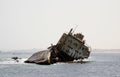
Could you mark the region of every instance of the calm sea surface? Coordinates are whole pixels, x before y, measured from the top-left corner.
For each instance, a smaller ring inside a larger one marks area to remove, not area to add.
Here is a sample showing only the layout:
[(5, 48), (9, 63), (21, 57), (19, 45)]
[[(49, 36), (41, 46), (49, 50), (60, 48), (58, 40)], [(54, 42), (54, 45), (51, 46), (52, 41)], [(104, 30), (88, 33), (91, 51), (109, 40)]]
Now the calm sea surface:
[[(0, 55), (0, 77), (120, 77), (120, 54), (119, 52), (113, 53), (106, 51), (108, 52), (92, 52), (89, 58), (86, 62), (87, 63), (80, 64), (82, 63), (58, 63), (50, 65), (45, 65), (29, 64), (25, 64), (24, 61), (26, 59), (32, 55), (34, 53), (21, 53), (3, 52), (5, 53), (1, 52)], [(10, 58), (15, 56), (17, 56), (21, 58), (18, 63)]]

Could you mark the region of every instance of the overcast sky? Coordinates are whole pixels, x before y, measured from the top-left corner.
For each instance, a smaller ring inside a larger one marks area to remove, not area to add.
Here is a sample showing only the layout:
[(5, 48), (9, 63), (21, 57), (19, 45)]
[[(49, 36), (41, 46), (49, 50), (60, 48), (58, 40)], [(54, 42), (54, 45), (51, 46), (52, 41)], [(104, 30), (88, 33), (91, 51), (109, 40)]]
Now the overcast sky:
[(63, 32), (68, 32), (70, 28), (74, 28), (77, 24), (78, 26), (75, 32), (81, 32), (85, 37), (86, 43), (92, 47), (92, 48), (111, 49), (116, 49), (120, 48), (120, 0), (0, 0), (0, 50), (13, 50), (39, 48), (47, 48), (51, 43), (56, 44)]

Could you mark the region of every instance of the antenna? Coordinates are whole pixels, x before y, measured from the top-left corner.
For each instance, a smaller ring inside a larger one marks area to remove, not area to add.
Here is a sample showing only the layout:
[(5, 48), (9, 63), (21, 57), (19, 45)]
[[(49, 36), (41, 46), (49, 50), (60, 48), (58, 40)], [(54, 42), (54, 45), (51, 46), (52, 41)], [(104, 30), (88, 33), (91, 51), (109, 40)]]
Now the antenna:
[(72, 33), (74, 33), (76, 29), (78, 26), (79, 25), (76, 25)]

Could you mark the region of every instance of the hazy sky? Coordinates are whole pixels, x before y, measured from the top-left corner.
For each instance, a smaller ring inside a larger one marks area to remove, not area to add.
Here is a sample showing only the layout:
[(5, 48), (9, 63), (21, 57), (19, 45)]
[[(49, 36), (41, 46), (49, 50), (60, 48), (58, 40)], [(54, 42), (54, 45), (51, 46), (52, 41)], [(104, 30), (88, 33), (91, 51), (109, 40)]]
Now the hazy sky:
[(86, 43), (92, 47), (92, 48), (113, 49), (120, 48), (120, 0), (0, 0), (0, 50), (17, 50), (22, 49), (43, 48), (47, 48), (51, 43), (56, 44), (63, 32), (68, 32), (70, 28), (75, 27), (75, 25), (79, 25), (75, 32), (82, 32), (85, 36)]

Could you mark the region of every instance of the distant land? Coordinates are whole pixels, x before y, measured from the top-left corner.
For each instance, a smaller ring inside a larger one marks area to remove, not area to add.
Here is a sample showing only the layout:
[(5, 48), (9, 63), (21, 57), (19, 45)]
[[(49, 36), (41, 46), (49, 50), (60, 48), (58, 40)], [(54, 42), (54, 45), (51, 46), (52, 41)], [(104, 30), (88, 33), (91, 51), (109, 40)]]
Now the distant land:
[[(4, 51), (0, 50), (0, 54), (2, 52), (20, 52), (24, 53), (35, 52), (40, 51), (45, 49), (37, 49), (33, 48), (35, 49), (28, 49), (16, 50), (12, 50)], [(120, 49), (92, 49), (91, 52), (120, 52)]]
[(28, 49), (16, 50), (0, 50), (0, 54), (2, 52), (20, 52), (24, 53), (35, 52), (42, 50), (43, 49), (37, 49), (33, 48), (35, 49)]
[(92, 49), (92, 52), (114, 52), (112, 53), (116, 52), (120, 52), (120, 49)]

